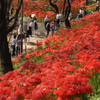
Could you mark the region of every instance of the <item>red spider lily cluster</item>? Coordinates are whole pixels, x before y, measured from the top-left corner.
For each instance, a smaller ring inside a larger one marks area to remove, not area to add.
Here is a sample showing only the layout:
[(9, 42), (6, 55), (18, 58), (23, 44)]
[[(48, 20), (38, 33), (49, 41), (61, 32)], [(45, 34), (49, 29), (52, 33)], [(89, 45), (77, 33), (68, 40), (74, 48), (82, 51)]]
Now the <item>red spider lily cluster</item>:
[(83, 25), (79, 27), (75, 29), (76, 28), (68, 29), (62, 29), (57, 32), (54, 36), (50, 36), (44, 40), (44, 44), (40, 43), (42, 42), (37, 43), (37, 47), (38, 49), (34, 52), (30, 53), (25, 56), (26, 60), (23, 65), (20, 66), (19, 70), (12, 71), (1, 77), (0, 78), (0, 100), (82, 100), (82, 94), (85, 98), (85, 95), (89, 95), (88, 94), (93, 92), (94, 88), (93, 86), (89, 84), (91, 78), (93, 78), (95, 73), (99, 73), (100, 71), (100, 19), (100, 15), (99, 13), (95, 13), (95, 14), (87, 16), (86, 17), (81, 19), (77, 24), (81, 23)]
[[(29, 15), (28, 16), (32, 14), (36, 14), (38, 17), (39, 18), (44, 18), (46, 14), (47, 16), (48, 14), (48, 18), (49, 16), (51, 20), (54, 20), (55, 19), (55, 15), (56, 13), (52, 12), (56, 10), (52, 7), (51, 9), (50, 5), (50, 2), (47, 0), (42, 0), (44, 1), (38, 0), (23, 0), (23, 11), (25, 15)], [(71, 8), (73, 15), (77, 13), (78, 13), (79, 8), (83, 7), (86, 1), (87, 0), (73, 0), (73, 2), (71, 4)], [(63, 2), (65, 1), (61, 0), (56, 0), (58, 1), (53, 0), (52, 2), (55, 2), (58, 7), (60, 13), (62, 11), (63, 7)], [(19, 0), (13, 0), (12, 5), (13, 7), (14, 5), (14, 9), (17, 9), (17, 1)], [(20, 12), (21, 13), (22, 13), (21, 9)], [(49, 9), (48, 11), (46, 10)], [(67, 6), (67, 3), (66, 4)]]

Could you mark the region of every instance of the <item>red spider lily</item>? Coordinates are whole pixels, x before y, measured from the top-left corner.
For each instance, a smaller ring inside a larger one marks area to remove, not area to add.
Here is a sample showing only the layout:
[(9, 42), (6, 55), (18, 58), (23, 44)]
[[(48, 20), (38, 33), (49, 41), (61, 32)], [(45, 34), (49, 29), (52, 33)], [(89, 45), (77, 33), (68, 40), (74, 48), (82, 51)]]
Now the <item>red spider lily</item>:
[[(82, 94), (87, 94), (92, 93), (94, 88), (93, 86), (89, 84), (90, 82), (90, 78), (93, 78), (95, 74), (99, 72), (100, 70), (99, 65), (100, 67), (100, 51), (99, 38), (100, 16), (99, 12), (89, 16), (87, 16), (76, 23), (83, 23), (81, 24), (83, 25), (78, 28), (74, 29), (75, 28), (69, 29), (62, 29), (57, 32), (53, 37), (49, 37), (44, 40), (45, 48), (42, 46), (42, 42), (38, 42), (37, 45), (37, 51), (35, 51), (26, 55), (26, 60), (28, 60), (24, 62), (24, 64), (19, 67), (19, 70), (15, 70), (6, 74), (1, 77), (0, 78), (0, 97), (4, 100), (9, 99), (7, 100), (16, 99), (20, 99), (20, 100), (24, 98), (27, 100), (27, 99), (34, 100), (44, 99), (49, 100), (82, 100), (78, 97)], [(22, 61), (21, 56), (19, 56), (17, 61)], [(75, 23), (73, 22), (73, 24), (77, 24)]]

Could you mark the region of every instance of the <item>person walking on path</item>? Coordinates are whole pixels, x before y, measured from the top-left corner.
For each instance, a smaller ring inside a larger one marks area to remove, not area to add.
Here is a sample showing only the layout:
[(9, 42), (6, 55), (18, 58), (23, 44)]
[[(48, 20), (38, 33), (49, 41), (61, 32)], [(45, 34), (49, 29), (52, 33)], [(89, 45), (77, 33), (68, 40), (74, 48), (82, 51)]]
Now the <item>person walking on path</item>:
[(55, 30), (55, 21), (51, 23), (50, 26), (52, 34), (52, 37)]
[(50, 30), (50, 21), (48, 21), (46, 25), (47, 34), (46, 37), (48, 37)]
[(31, 37), (34, 33), (34, 20), (32, 20), (29, 25), (30, 26), (32, 31), (32, 34)]
[(44, 19), (44, 25), (46, 30), (46, 24), (49, 22), (47, 21), (51, 21), (50, 20), (47, 15), (46, 15)]
[(79, 12), (77, 16), (77, 20), (79, 18), (81, 18), (85, 15), (82, 14), (84, 14), (84, 10), (82, 8), (78, 10), (80, 11)]
[(16, 46), (16, 55), (20, 54), (21, 50), (21, 38), (19, 34), (16, 41), (17, 48)]
[(27, 39), (26, 40), (28, 44), (30, 41), (30, 37), (32, 34), (32, 32), (31, 27), (28, 27), (28, 29), (26, 33), (26, 37)]
[(12, 40), (12, 56), (15, 56), (16, 44), (17, 38), (16, 40), (16, 36), (15, 34)]
[(37, 28), (38, 30), (38, 25), (36, 20), (34, 20), (34, 32), (36, 35)]
[(58, 13), (57, 12), (56, 19), (56, 25), (59, 29), (60, 26), (60, 23), (61, 15)]

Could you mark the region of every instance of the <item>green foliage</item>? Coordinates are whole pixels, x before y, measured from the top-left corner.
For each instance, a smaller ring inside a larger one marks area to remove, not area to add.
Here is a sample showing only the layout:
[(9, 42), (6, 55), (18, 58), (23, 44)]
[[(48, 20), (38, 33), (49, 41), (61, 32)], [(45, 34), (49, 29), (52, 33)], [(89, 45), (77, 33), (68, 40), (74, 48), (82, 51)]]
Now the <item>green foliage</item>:
[(2, 74), (2, 70), (0, 65), (0, 74)]
[(50, 46), (54, 45), (55, 41), (54, 40), (50, 40)]
[(87, 9), (87, 13), (91, 13), (91, 12), (95, 11), (96, 7), (88, 7)]
[(51, 94), (50, 92), (49, 97), (52, 97), (57, 98), (57, 95), (56, 95), (52, 93)]
[(38, 99), (41, 100), (47, 100), (44, 98), (40, 98), (42, 99)]
[(90, 5), (96, 3), (96, 0), (88, 0), (88, 5)]
[(64, 41), (59, 41), (59, 43), (58, 44), (62, 45), (62, 43), (68, 41), (67, 39), (64, 39)]
[(82, 23), (77, 23), (79, 24), (71, 24), (71, 27), (76, 28), (80, 27), (81, 25), (82, 27)]
[(42, 43), (42, 48), (46, 48), (47, 47), (45, 43)]
[(89, 100), (100, 100), (100, 94), (97, 95), (97, 94), (94, 95), (89, 97)]
[(54, 48), (57, 50), (61, 48), (59, 47)]
[(80, 100), (88, 100), (88, 94), (84, 93), (82, 94), (77, 95), (74, 97), (78, 97), (82, 99)]
[(94, 87), (94, 93), (98, 94), (99, 92), (100, 94), (100, 73), (96, 72), (92, 75), (95, 77), (91, 78), (90, 84)]
[(89, 100), (100, 100), (100, 73), (96, 72), (92, 75), (95, 77), (91, 78), (90, 85), (92, 85), (94, 88), (94, 92), (89, 95)]
[(75, 63), (73, 62), (69, 62), (70, 65), (73, 65)]
[(33, 51), (37, 51), (42, 50), (42, 48), (38, 48), (40, 47), (37, 48)]
[(49, 51), (46, 51), (45, 55), (46, 54), (48, 53), (49, 55), (53, 55), (55, 54)]
[(38, 64), (38, 63), (43, 62), (45, 62), (45, 60), (43, 56), (32, 56), (30, 59)]
[(23, 65), (24, 63), (24, 61), (21, 61), (21, 62), (13, 64), (13, 66), (14, 70), (18, 70), (20, 65)]

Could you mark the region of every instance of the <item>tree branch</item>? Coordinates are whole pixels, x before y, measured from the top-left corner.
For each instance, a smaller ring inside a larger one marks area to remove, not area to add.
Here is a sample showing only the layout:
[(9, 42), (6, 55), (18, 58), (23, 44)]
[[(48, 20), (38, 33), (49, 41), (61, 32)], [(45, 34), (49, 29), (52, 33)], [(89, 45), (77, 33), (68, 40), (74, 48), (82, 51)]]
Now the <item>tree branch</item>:
[(19, 12), (20, 8), (21, 10), (22, 0), (19, 0), (18, 3), (18, 9), (16, 10), (14, 22), (12, 26), (8, 29), (6, 34), (8, 34), (10, 32), (15, 28), (18, 17)]
[(60, 13), (59, 12), (57, 5), (52, 2), (52, 0), (49, 0), (50, 5), (54, 8), (56, 13)]

